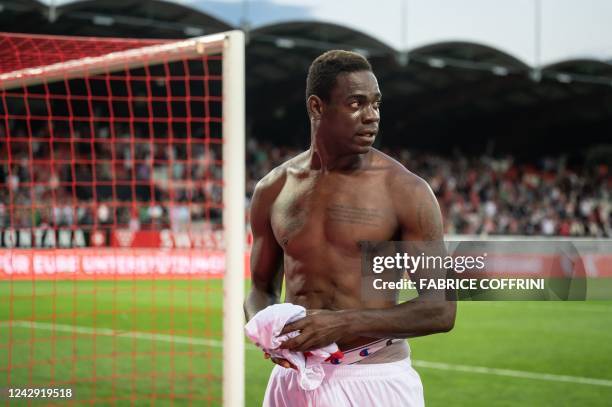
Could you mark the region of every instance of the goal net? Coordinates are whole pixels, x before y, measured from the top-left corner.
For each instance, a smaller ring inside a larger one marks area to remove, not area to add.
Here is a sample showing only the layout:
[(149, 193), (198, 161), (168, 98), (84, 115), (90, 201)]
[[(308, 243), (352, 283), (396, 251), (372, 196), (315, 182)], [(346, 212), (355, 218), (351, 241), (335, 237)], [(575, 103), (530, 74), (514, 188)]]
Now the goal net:
[(244, 389), (242, 305), (245, 266), (244, 127), (244, 40), (242, 32), (235, 31), (181, 41), (165, 41), (58, 37), (0, 33), (0, 301), (0, 389), (59, 389), (59, 399), (70, 391), (74, 404), (146, 404), (243, 405)]

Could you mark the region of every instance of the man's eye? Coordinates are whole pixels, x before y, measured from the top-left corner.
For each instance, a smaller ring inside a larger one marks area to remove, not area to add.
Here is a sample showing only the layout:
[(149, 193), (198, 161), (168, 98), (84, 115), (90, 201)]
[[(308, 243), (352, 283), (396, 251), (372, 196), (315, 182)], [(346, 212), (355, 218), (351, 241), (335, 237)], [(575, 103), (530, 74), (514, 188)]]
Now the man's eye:
[(380, 101), (378, 101), (374, 103), (374, 107), (377, 109), (381, 108), (380, 107), (382, 102)]
[(359, 107), (360, 105), (359, 101), (354, 101), (349, 104), (349, 105), (351, 108), (355, 108), (355, 109)]

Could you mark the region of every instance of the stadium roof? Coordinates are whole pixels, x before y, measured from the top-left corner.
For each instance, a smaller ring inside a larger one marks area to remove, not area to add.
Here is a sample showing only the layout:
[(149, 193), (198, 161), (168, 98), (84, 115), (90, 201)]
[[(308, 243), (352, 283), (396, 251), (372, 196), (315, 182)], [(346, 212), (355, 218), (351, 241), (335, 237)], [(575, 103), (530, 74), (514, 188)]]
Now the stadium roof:
[[(531, 68), (554, 70), (548, 77), (566, 78), (557, 71), (569, 66), (564, 61), (589, 61), (593, 64), (605, 64), (612, 60), (612, 26), (606, 23), (612, 18), (612, 2), (609, 7), (600, 3), (590, 10), (585, 1), (569, 6), (542, 0), (540, 46), (536, 47), (534, 35), (535, 10), (515, 1), (509, 8), (498, 2), (475, 0), (463, 1), (461, 8), (441, 7), (429, 1), (425, 7), (420, 0), (379, 0), (373, 12), (369, 0), (354, 0), (348, 8), (337, 2), (318, 0), (207, 1), (196, 0), (0, 0), (0, 25), (2, 31), (87, 36), (113, 36), (143, 38), (187, 38), (240, 27), (249, 32), (249, 38), (259, 43), (267, 42), (278, 48), (278, 53), (268, 48), (267, 55), (282, 62), (287, 59), (287, 48), (319, 51), (332, 48), (352, 48), (370, 56), (394, 54), (401, 65), (407, 61), (424, 60), (434, 67), (456, 66), (471, 69), (493, 71), (498, 74)], [(610, 83), (609, 70), (601, 69), (573, 77), (583, 82)], [(259, 72), (270, 75), (282, 67), (273, 62), (265, 68), (258, 66)], [(570, 24), (563, 24), (568, 15), (573, 19)], [(605, 28), (599, 27), (602, 17)], [(250, 47), (260, 53), (260, 47)], [(453, 22), (448, 25), (450, 12)], [(593, 19), (585, 23), (586, 16)]]
[(35, 0), (1, 0), (0, 5), (0, 25), (2, 31), (87, 36), (113, 36), (143, 38), (183, 38), (199, 36), (232, 29), (232, 26), (210, 15), (171, 1), (149, 0), (90, 0), (67, 2), (48, 2), (39, 2)]
[(612, 59), (612, 26), (608, 23), (612, 18), (612, 3), (593, 0), (577, 2), (564, 2), (553, 0), (498, 2), (487, 0), (468, 0), (456, 3), (425, 0), (378, 0), (375, 4), (368, 0), (352, 0), (350, 8), (343, 2), (320, 0), (164, 0), (0, 0), (0, 21), (5, 32), (24, 24), (22, 31), (42, 23), (48, 34), (49, 25), (42, 22), (40, 18), (11, 20), (4, 18), (13, 10), (36, 10), (52, 21), (62, 18), (85, 26), (75, 27), (83, 36), (88, 34), (82, 30), (99, 31), (94, 26), (132, 26), (132, 36), (162, 38), (188, 37), (236, 27), (260, 30), (273, 26), (299, 22), (323, 23), (344, 27), (353, 32), (361, 33), (398, 52), (404, 52), (420, 48), (424, 45), (457, 41), (482, 44), (512, 56), (531, 66), (552, 64), (560, 61), (579, 58), (604, 61)]

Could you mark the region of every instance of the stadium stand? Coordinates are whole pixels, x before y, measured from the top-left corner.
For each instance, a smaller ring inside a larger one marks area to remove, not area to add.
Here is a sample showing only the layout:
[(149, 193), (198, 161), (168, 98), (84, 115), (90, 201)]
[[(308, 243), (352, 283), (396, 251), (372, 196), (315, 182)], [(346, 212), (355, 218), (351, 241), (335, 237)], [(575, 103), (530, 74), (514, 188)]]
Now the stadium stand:
[[(214, 150), (205, 150), (202, 145), (136, 143), (132, 160), (127, 142), (115, 147), (107, 143), (96, 143), (96, 174), (99, 185), (92, 184), (92, 166), (85, 161), (91, 153), (89, 138), (78, 144), (77, 157), (70, 159), (70, 143), (55, 143), (52, 154), (43, 126), (37, 130), (32, 144), (33, 154), (39, 162), (54, 158), (54, 171), (48, 172), (47, 166), (31, 165), (25, 122), (11, 121), (13, 139), (22, 141), (10, 144), (14, 164), (10, 171), (5, 160), (0, 168), (0, 184), (6, 186), (0, 194), (0, 225), (8, 228), (8, 188), (13, 191), (18, 209), (14, 214), (12, 228), (35, 227), (54, 224), (61, 226), (85, 226), (94, 224), (94, 216), (102, 227), (115, 225), (135, 229), (178, 228), (182, 225), (208, 219), (215, 222), (221, 219), (217, 208), (213, 208), (210, 216), (206, 216), (200, 205), (180, 205), (180, 202), (201, 201), (221, 203), (221, 190), (219, 184), (208, 180), (221, 178)], [(415, 152), (405, 148), (387, 152), (430, 183), (439, 200), (446, 222), (446, 232), (452, 234), (484, 234), (610, 237), (612, 233), (610, 197), (612, 193), (612, 175), (606, 165), (568, 167), (562, 158), (542, 157), (536, 162), (520, 163), (510, 154), (497, 158), (485, 155), (473, 156)], [(274, 167), (299, 152), (295, 147), (274, 145), (251, 138), (247, 145), (247, 199), (252, 193), (255, 183)], [(153, 193), (159, 203), (153, 206), (143, 205), (133, 211), (131, 186), (128, 182), (132, 169), (143, 186), (136, 186), (136, 201), (148, 203)], [(53, 191), (56, 195), (58, 206), (37, 206), (32, 217), (30, 209), (33, 202), (48, 202)], [(173, 182), (177, 203), (171, 209), (161, 203), (169, 201), (167, 183)], [(74, 183), (72, 179), (72, 162), (79, 183), (75, 191), (79, 206), (73, 211), (71, 200)], [(116, 130), (117, 138), (128, 140), (130, 133), (127, 126), (119, 124)], [(100, 125), (97, 136), (103, 140), (110, 132), (108, 126)], [(7, 156), (9, 144), (3, 143), (0, 148), (2, 156)], [(136, 134), (135, 139), (147, 139), (147, 134)], [(5, 129), (0, 126), (0, 138), (4, 136)], [(152, 182), (155, 187), (152, 193), (148, 185)], [(140, 127), (134, 127), (139, 133), (146, 130)], [(92, 200), (95, 186), (97, 201)], [(55, 131), (62, 133), (61, 124)]]
[[(446, 233), (453, 234), (577, 236), (604, 237), (612, 236), (611, 209), (612, 179), (607, 166), (567, 168), (560, 159), (542, 157), (537, 163), (519, 163), (510, 155), (499, 158), (483, 155), (474, 157), (458, 154), (453, 157), (432, 153), (413, 152), (407, 149), (396, 150), (382, 149), (387, 153), (397, 159), (409, 169), (427, 180), (438, 198), (445, 220)], [(251, 196), (257, 180), (273, 168), (299, 152), (296, 148), (274, 146), (251, 139), (247, 145), (247, 195)]]

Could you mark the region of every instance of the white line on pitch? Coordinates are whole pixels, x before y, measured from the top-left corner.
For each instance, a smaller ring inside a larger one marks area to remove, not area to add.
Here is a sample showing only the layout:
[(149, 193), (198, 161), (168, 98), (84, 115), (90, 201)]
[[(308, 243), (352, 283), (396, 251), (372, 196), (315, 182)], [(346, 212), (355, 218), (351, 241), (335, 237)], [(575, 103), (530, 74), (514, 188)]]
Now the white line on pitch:
[[(29, 321), (0, 321), (0, 327), (24, 328), (56, 331), (88, 335), (95, 335), (158, 341), (221, 348), (223, 345), (221, 340), (188, 337), (184, 336), (129, 331), (121, 331), (104, 328), (97, 328)], [(476, 373), (519, 378), (592, 385), (612, 387), (612, 380), (588, 378), (584, 377), (551, 374), (504, 369), (484, 367), (413, 360), (412, 363), (415, 367), (471, 373)], [(246, 350), (259, 350), (254, 345), (246, 343)]]
[[(5, 321), (0, 322), (0, 327), (4, 328), (10, 325), (15, 328), (24, 328), (73, 333), (85, 335), (104, 336), (108, 336), (120, 338), (128, 338), (166, 342), (193, 345), (215, 347), (221, 348), (223, 345), (222, 341), (213, 339), (198, 338), (185, 336), (161, 334), (132, 331), (124, 331), (105, 328), (97, 328), (50, 323), (18, 320), (13, 322)], [(247, 348), (258, 349), (253, 345), (247, 344)]]
[(560, 375), (541, 373), (514, 370), (473, 366), (432, 362), (417, 360), (413, 360), (412, 363), (416, 367), (472, 373), (477, 373), (520, 378), (541, 380), (594, 385), (612, 387), (612, 380), (596, 379), (583, 377)]
[[(562, 302), (558, 301), (544, 302), (542, 301), (537, 304), (525, 303), (521, 304), (521, 307), (528, 309), (563, 312), (572, 312), (576, 311), (594, 313), (598, 312), (612, 315), (612, 307), (604, 305), (583, 306), (579, 305), (575, 305), (575, 302)], [(487, 306), (504, 307), (509, 306), (514, 306), (518, 302), (487, 301)], [(462, 302), (463, 305), (465, 303), (470, 304), (478, 304), (478, 302)], [(513, 311), (517, 311), (514, 308)]]

